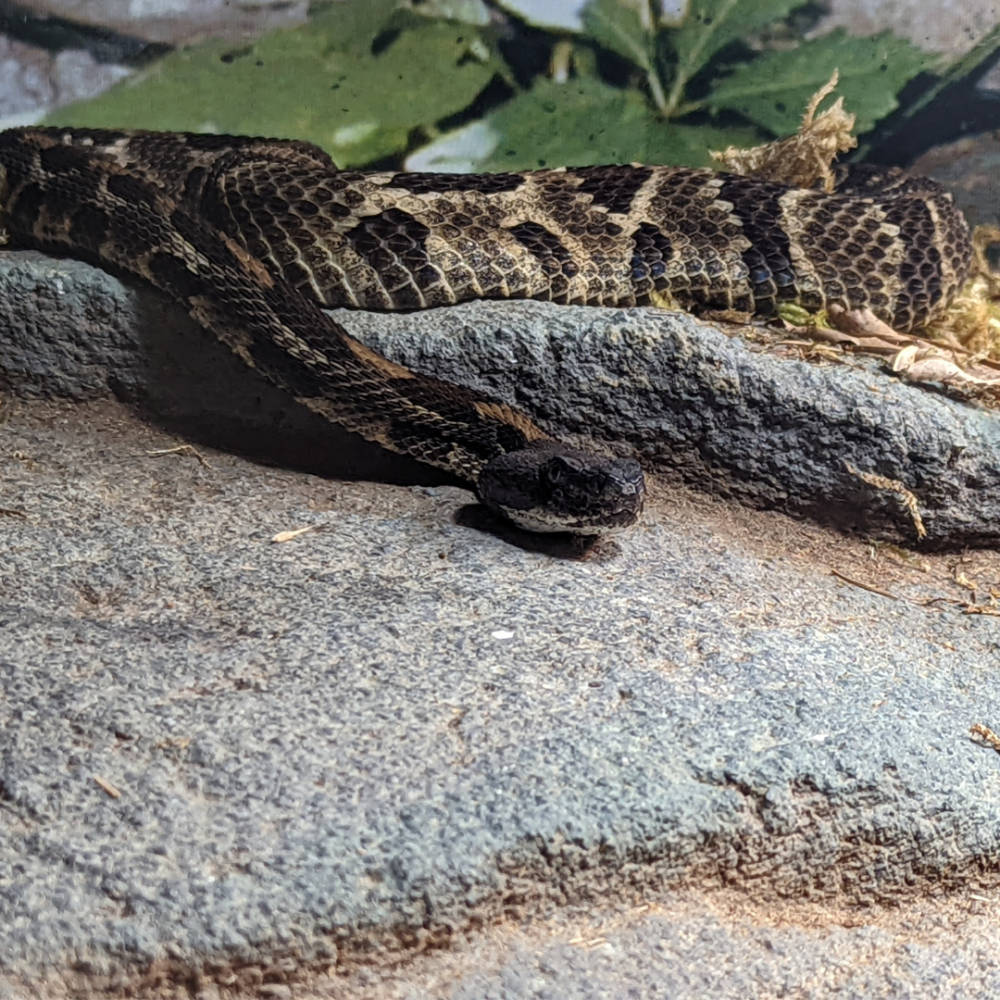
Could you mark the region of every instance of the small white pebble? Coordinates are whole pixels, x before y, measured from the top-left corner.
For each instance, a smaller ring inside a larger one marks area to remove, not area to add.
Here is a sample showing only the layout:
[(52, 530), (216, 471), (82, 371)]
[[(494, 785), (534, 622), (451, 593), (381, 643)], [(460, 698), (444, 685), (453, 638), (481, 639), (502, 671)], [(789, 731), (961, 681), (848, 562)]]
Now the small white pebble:
[(491, 635), (494, 639), (503, 640), (508, 640), (514, 637), (515, 633), (513, 631), (503, 630), (498, 630), (491, 633)]

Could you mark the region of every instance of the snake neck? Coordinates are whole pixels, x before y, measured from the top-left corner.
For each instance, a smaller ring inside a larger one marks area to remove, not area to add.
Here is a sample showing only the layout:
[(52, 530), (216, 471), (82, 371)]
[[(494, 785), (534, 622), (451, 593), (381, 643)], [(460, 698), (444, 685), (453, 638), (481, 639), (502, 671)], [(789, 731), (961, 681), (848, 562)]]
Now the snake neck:
[(22, 138), (16, 131), (0, 134), (0, 206), (3, 223), (17, 245), (78, 256), (143, 278), (184, 306), (194, 319), (221, 339), (239, 358), (310, 409), (380, 445), (445, 470), (475, 486), (485, 466), (498, 457), (550, 439), (523, 413), (499, 401), (395, 364), (356, 340), (336, 321), (280, 277), (274, 275), (234, 240), (199, 220), (147, 179), (119, 171), (84, 148), (62, 145), (49, 133)]

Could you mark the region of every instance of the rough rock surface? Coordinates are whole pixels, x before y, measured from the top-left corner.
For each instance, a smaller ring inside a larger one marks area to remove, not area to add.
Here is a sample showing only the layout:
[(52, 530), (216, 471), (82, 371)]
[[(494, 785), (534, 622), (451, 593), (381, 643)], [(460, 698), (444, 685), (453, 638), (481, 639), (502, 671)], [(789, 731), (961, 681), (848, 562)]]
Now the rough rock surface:
[[(446, 334), (433, 350), (402, 335), (410, 317), (373, 324), (369, 336), (413, 361), (507, 392), (558, 427), (640, 446), (663, 472), (642, 526), (589, 556), (502, 533), (440, 476), (383, 454), (294, 408), (161, 302), (80, 265), (6, 254), (0, 260), (0, 377), (5, 385), (0, 467), (0, 999), (129, 995), (364, 1000), (832, 996), (988, 996), (1000, 992), (997, 952), (1000, 756), (968, 737), (972, 722), (1000, 727), (996, 680), (1000, 636), (990, 596), (1000, 585), (996, 553), (917, 556), (687, 491), (678, 480), (843, 521), (863, 509), (868, 528), (909, 537), (909, 522), (890, 498), (867, 493), (835, 461), (845, 447), (917, 489), (937, 539), (994, 541), (995, 434), (981, 414), (868, 373), (778, 363), (685, 318), (485, 306), (415, 320)], [(240, 29), (300, 17), (305, 5), (51, 0), (46, 10), (173, 42), (227, 23)], [(35, 120), (53, 103), (90, 93), (125, 72), (79, 51), (58, 54), (0, 39), (6, 123)], [(890, 9), (935, 48), (983, 26), (981, 4), (921, 18), (900, 2)], [(352, 482), (263, 467), (221, 452), (152, 454), (177, 444), (185, 438)], [(833, 17), (865, 31), (865, 6), (843, 2)], [(634, 404), (624, 400), (651, 359), (654, 373)], [(143, 423), (106, 401), (111, 393), (142, 407)], [(805, 486), (838, 501), (833, 510), (803, 501)], [(308, 525), (314, 530), (278, 545), (275, 533)], [(973, 181), (986, 191), (996, 171), (981, 170)]]
[[(662, 496), (639, 528), (585, 560), (518, 546), (481, 530), (460, 490), (343, 484), (210, 454), (204, 467), (191, 456), (149, 454), (174, 442), (154, 428), (125, 421), (107, 404), (20, 404), (3, 429), (3, 501), (6, 548), (1, 584), (5, 647), (0, 662), (0, 783), (5, 838), (0, 839), (0, 961), (12, 983), (51, 971), (61, 983), (131, 982), (137, 977), (276, 978), (388, 960), (512, 918), (546, 918), (565, 906), (635, 905), (679, 888), (736, 888), (744, 900), (876, 908), (946, 894), (995, 900), (1000, 841), (1000, 757), (968, 736), (971, 723), (996, 724), (997, 619), (960, 613), (956, 567), (984, 587), (999, 578), (997, 560), (874, 567), (864, 545), (841, 542), (775, 514), (746, 514), (686, 495)], [(534, 996), (522, 961), (513, 959), (507, 996)], [(896, 599), (849, 585), (829, 570), (874, 583)], [(557, 969), (574, 953), (554, 941), (550, 967)], [(315, 528), (284, 544), (270, 541), (281, 530)]]
[(932, 16), (926, 0), (834, 0), (817, 28), (816, 34), (825, 33), (835, 27), (843, 27), (855, 36), (871, 36), (887, 30), (928, 51), (947, 53), (954, 57), (966, 53), (972, 43), (988, 33), (996, 23), (996, 9), (991, 0), (976, 0), (970, 3), (947, 0), (935, 9), (940, 16)]
[[(993, 413), (881, 374), (873, 364), (827, 365), (777, 358), (684, 315), (648, 310), (587, 309), (533, 302), (479, 303), (415, 314), (336, 313), (354, 333), (397, 361), (482, 389), (524, 408), (563, 437), (589, 436), (619, 450), (635, 450), (649, 467), (754, 504), (797, 512), (904, 541), (914, 539), (913, 521), (896, 493), (868, 485), (857, 473), (871, 473), (901, 482), (916, 495), (931, 546), (954, 548), (1000, 540), (1000, 423)], [(312, 439), (328, 434), (326, 424), (296, 413), (281, 394), (268, 392), (266, 410), (257, 408), (258, 380), (158, 296), (133, 289), (84, 264), (51, 260), (36, 254), (0, 253), (0, 321), (11, 331), (0, 366), (0, 378), (15, 391), (94, 399), (113, 391), (190, 425), (210, 426), (216, 416), (231, 427), (224, 444), (247, 437), (233, 417), (245, 416), (264, 434), (280, 413), (279, 446), (287, 422), (310, 426)], [(243, 388), (243, 397), (232, 398), (231, 384)]]
[[(5, 540), (0, 596), (0, 996), (64, 995), (104, 988), (183, 996), (449, 997), (750, 996), (807, 989), (906, 996), (928, 980), (942, 996), (963, 996), (1000, 976), (989, 942), (1000, 858), (1000, 756), (968, 735), (972, 723), (999, 726), (995, 676), (1000, 634), (988, 597), (1000, 576), (995, 552), (917, 558), (659, 482), (642, 524), (587, 554), (497, 529), (460, 489), (430, 482), (415, 465), (396, 474), (411, 486), (345, 482), (251, 464), (226, 454), (152, 454), (178, 442), (162, 428), (197, 427), (202, 440), (346, 475), (378, 472), (374, 450), (303, 417), (160, 302), (83, 266), (27, 254), (3, 256), (4, 380), (22, 396), (58, 395), (75, 401), (55, 404), (12, 397), (0, 438), (0, 522)], [(874, 440), (915, 392), (876, 375), (779, 363), (694, 323), (639, 312), (542, 310), (547, 328), (519, 344), (492, 304), (472, 311), (482, 331), (439, 341), (439, 369), (496, 339), (482, 375), (513, 392), (509, 364), (526, 352), (524, 402), (543, 399), (542, 368), (562, 393), (541, 415), (607, 438), (640, 414), (621, 387), (657, 349), (669, 355), (644, 399), (679, 393), (659, 381), (681, 361), (731, 415), (739, 397), (781, 399), (793, 391), (760, 385), (798, 370), (816, 398), (865, 387), (854, 407)], [(713, 439), (673, 427), (684, 411), (666, 404), (655, 420), (668, 441)], [(923, 435), (935, 441), (935, 406), (968, 437), (954, 404), (931, 397)], [(105, 400), (110, 388), (154, 414), (141, 424)], [(805, 441), (794, 425), (780, 428), (789, 453)], [(576, 367), (600, 387), (585, 403)], [(274, 535), (306, 526), (313, 530), (280, 544)], [(395, 970), (385, 963), (444, 948)]]
[(128, 74), (129, 70), (120, 65), (97, 62), (88, 51), (81, 49), (65, 49), (56, 53), (0, 35), (0, 78), (4, 83), (0, 98), (0, 127), (29, 123), (38, 119), (46, 108), (97, 95)]
[(22, 7), (29, 7), (34, 16), (59, 18), (148, 40), (178, 45), (195, 41), (205, 36), (234, 38), (260, 34), (271, 29), (296, 25), (305, 21), (308, 5), (307, 0), (257, 0), (235, 3), (225, 0), (30, 0), (30, 4), (21, 1)]

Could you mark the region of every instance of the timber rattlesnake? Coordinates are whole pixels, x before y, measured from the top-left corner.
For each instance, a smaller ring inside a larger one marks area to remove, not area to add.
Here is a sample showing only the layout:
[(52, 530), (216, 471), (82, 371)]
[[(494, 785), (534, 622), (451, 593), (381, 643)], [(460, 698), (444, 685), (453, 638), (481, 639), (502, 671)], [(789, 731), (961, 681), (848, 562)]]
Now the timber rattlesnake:
[(833, 195), (694, 168), (612, 166), (482, 175), (338, 171), (324, 152), (303, 142), (221, 136), (26, 127), (0, 133), (0, 213), (14, 244), (58, 251), (135, 273), (169, 294), (243, 359), (312, 410), (372, 440), (469, 480), (482, 500), (524, 528), (596, 534), (632, 523), (641, 511), (644, 487), (640, 467), (633, 460), (604, 458), (556, 442), (509, 405), (396, 365), (357, 342), (319, 307), (414, 309), (478, 298), (540, 298), (569, 303), (631, 305), (655, 302), (698, 312), (737, 311), (767, 318), (786, 300), (814, 309), (835, 303), (851, 309), (865, 307), (904, 332), (941, 314), (964, 278), (971, 257), (967, 226), (948, 195), (932, 182), (854, 169)]

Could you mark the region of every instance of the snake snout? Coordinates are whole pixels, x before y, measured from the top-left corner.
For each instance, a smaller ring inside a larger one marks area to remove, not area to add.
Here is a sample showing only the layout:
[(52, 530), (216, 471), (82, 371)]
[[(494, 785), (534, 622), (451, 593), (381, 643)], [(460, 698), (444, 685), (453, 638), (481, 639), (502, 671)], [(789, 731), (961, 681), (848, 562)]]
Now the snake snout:
[(499, 456), (488, 463), (479, 476), (477, 490), (481, 501), (520, 527), (537, 532), (568, 532), (585, 535), (607, 534), (631, 525), (642, 511), (645, 489), (642, 469), (636, 460), (601, 456), (552, 441), (544, 441)]

